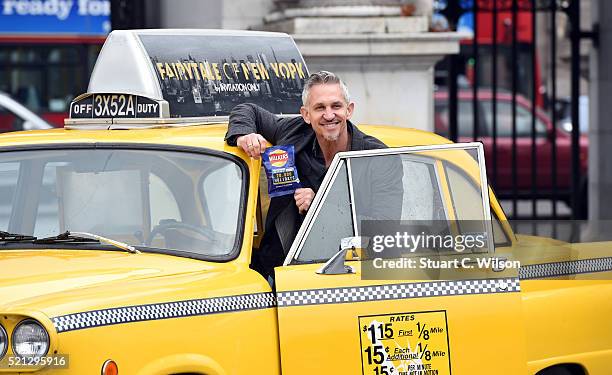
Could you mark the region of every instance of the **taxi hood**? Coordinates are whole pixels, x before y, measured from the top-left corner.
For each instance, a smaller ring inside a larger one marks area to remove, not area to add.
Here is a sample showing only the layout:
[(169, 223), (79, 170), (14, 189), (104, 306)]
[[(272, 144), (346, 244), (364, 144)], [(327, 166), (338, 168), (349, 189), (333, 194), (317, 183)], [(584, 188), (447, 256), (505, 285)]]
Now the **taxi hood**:
[(0, 250), (0, 312), (15, 312), (36, 310), (41, 311), (50, 317), (70, 313), (94, 309), (176, 300), (179, 295), (186, 300), (202, 294), (203, 289), (214, 292), (228, 285), (227, 278), (236, 277), (238, 267), (230, 263), (214, 263), (160, 254), (133, 254), (116, 251), (78, 250)]

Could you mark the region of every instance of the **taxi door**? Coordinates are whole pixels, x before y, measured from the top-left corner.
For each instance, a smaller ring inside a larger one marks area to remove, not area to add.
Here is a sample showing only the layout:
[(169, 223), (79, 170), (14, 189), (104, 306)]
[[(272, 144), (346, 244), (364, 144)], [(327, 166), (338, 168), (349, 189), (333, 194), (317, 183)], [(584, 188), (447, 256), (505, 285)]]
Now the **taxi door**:
[[(493, 233), (488, 194), (484, 162), (483, 149), (480, 143), (349, 152), (336, 156), (295, 240), (283, 266), (276, 268), (276, 281), (282, 373), (287, 374), (308, 374), (319, 373), (385, 375), (400, 374), (526, 374), (525, 339), (523, 327), (518, 269), (504, 269), (485, 263), (477, 265), (478, 259), (493, 259), (496, 243), (504, 244), (503, 234)], [(342, 239), (358, 238), (368, 232), (370, 244), (373, 238), (366, 228), (366, 222), (400, 224), (413, 220), (448, 223), (453, 233), (460, 231), (461, 220), (472, 220), (483, 227), (479, 230), (470, 229), (471, 234), (478, 233), (485, 246), (461, 251), (437, 251), (434, 256), (417, 257), (408, 250), (406, 255), (395, 259), (395, 268), (378, 268), (364, 249), (340, 251)], [(419, 266), (419, 259), (429, 259), (432, 263)]]

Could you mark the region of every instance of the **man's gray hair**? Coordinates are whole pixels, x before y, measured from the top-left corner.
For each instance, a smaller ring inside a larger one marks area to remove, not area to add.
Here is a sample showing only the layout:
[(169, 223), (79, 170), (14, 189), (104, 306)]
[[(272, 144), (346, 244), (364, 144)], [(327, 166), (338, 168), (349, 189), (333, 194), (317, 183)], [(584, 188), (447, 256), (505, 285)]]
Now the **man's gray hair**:
[(311, 88), (316, 85), (327, 84), (339, 84), (343, 94), (345, 100), (347, 104), (350, 103), (350, 97), (347, 86), (344, 83), (338, 76), (331, 72), (327, 71), (318, 71), (320, 72), (313, 73), (309, 76), (305, 83), (302, 94), (302, 100), (304, 107), (308, 102)]

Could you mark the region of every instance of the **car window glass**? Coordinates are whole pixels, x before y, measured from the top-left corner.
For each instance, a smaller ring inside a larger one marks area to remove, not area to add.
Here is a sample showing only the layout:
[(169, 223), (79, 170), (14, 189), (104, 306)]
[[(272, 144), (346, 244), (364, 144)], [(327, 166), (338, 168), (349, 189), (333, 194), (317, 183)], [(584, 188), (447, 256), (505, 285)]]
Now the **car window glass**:
[(403, 190), (402, 211), (401, 220), (441, 220), (446, 219), (445, 211), (435, 170), (435, 164), (427, 163), (412, 159), (410, 155), (402, 155), (403, 174), (402, 179)]
[(358, 227), (361, 229), (361, 220), (447, 220), (440, 190), (439, 181), (435, 171), (435, 159), (409, 154), (402, 155), (389, 155), (355, 158), (351, 159), (351, 170)]
[[(63, 193), (60, 221), (62, 225), (61, 231), (68, 230), (74, 230), (95, 233), (105, 233), (112, 237), (131, 235), (142, 232), (146, 226), (143, 215), (144, 209), (143, 189), (133, 189), (132, 186), (141, 186), (144, 176), (142, 171), (135, 169), (127, 169), (101, 172), (76, 170), (70, 166), (65, 168), (56, 168), (57, 183)], [(46, 168), (51, 168), (50, 164)]]
[(493, 224), (492, 226), (494, 239), (494, 243), (496, 247), (507, 246), (511, 246), (511, 241), (503, 230), (502, 225), (498, 218), (497, 218), (492, 211), (492, 220)]
[(19, 163), (13, 162), (9, 162), (5, 163), (0, 163), (0, 230), (7, 230), (11, 213), (11, 208), (15, 193), (19, 171)]
[[(501, 101), (497, 101), (497, 137), (512, 137), (512, 106), (511, 102)], [(530, 137), (532, 133), (532, 116), (531, 111), (517, 103), (516, 120), (516, 131), (517, 137)], [(492, 129), (493, 123), (492, 102), (489, 100), (481, 102), (483, 108), (490, 134), (494, 134)], [(536, 115), (536, 136), (546, 136), (547, 129), (545, 124)]]
[[(99, 149), (62, 149), (22, 151), (8, 151), (0, 154), (0, 186), (2, 194), (0, 201), (2, 221), (7, 223), (0, 229), (25, 234), (33, 234), (39, 237), (54, 236), (65, 231), (82, 231), (112, 238), (133, 245), (186, 252), (205, 257), (220, 257), (229, 255), (237, 246), (246, 191), (240, 166), (227, 158), (216, 155), (158, 150)], [(21, 166), (18, 172), (16, 165)]]
[(151, 226), (159, 225), (161, 220), (170, 219), (178, 221), (182, 221), (180, 211), (176, 199), (166, 183), (161, 178), (154, 174), (149, 174), (149, 191), (151, 203), (150, 205), (151, 215)]
[(38, 190), (38, 217), (35, 223), (34, 235), (38, 237), (45, 237), (57, 235), (61, 231), (59, 217), (60, 201), (61, 197), (58, 193), (59, 189), (56, 183), (57, 179), (56, 170), (66, 167), (66, 163), (60, 162), (52, 162), (47, 164), (43, 171), (43, 175), (42, 184)]
[(240, 196), (241, 186), (234, 182), (240, 180), (241, 176), (241, 172), (238, 166), (234, 164), (227, 164), (222, 167), (210, 173), (204, 178), (203, 183), (204, 200), (203, 204), (206, 212), (205, 217), (209, 222), (210, 227), (214, 230), (226, 234), (232, 234), (236, 231), (237, 223), (237, 216), (240, 206), (240, 200), (235, 198)]
[(348, 179), (344, 162), (343, 161), (332, 185), (329, 189), (328, 193), (321, 205), (320, 211), (316, 215), (313, 224), (310, 228), (297, 260), (302, 262), (325, 261), (333, 256), (339, 249), (340, 242), (342, 238), (354, 236), (353, 228), (351, 208), (349, 200)]
[[(453, 206), (460, 233), (488, 233), (485, 222), (483, 203), (480, 188), (478, 188), (470, 181), (468, 176), (462, 171), (451, 166), (447, 165), (446, 171), (450, 193), (452, 198)], [(481, 249), (481, 251), (486, 251), (486, 249)]]
[(101, 48), (101, 44), (76, 44), (68, 46), (28, 44), (18, 46), (12, 45), (0, 46), (0, 90), (9, 94), (16, 100), (34, 112), (49, 112), (60, 113), (68, 111), (71, 100), (77, 95), (87, 90), (87, 83), (97, 56)]
[[(466, 137), (473, 137), (474, 131), (474, 104), (472, 100), (460, 100), (458, 107), (458, 130), (459, 136)], [(481, 103), (480, 101), (476, 104), (479, 108), (477, 128), (479, 136), (488, 136), (488, 129), (481, 109)]]
[[(474, 129), (473, 102), (470, 100), (459, 100), (457, 117), (458, 125), (458, 135), (461, 137), (473, 137)], [(444, 136), (449, 136), (449, 109), (447, 101), (447, 98), (436, 100), (435, 110), (437, 119), (440, 124), (436, 124), (436, 132)], [(488, 128), (481, 110), (479, 113), (478, 130), (479, 137), (488, 135)]]
[[(517, 106), (517, 130), (518, 136), (531, 136), (532, 132), (532, 112), (524, 107)], [(536, 119), (535, 123), (536, 129), (536, 137), (542, 137), (546, 136), (547, 130), (546, 126), (540, 119), (536, 114)]]
[(446, 167), (446, 172), (449, 183), (449, 188), (453, 203), (453, 206), (457, 220), (483, 220), (484, 218), (481, 193), (480, 188), (475, 187), (468, 179), (468, 177), (461, 171), (447, 164)]
[[(343, 168), (340, 172), (326, 197), (322, 198), (321, 210), (306, 223), (305, 240), (297, 239), (303, 243), (297, 250), (297, 260), (302, 262), (327, 261), (339, 248), (341, 238), (353, 236), (351, 214), (351, 201), (354, 205), (358, 234), (368, 233), (367, 228), (362, 231), (362, 221), (399, 220), (406, 224), (410, 221), (443, 221), (445, 226), (449, 224), (451, 208), (457, 220), (461, 220), (459, 232), (465, 234), (490, 233), (490, 226), (485, 220), (485, 211), (490, 209), (488, 202), (484, 203), (482, 193), (479, 186), (481, 182), (479, 159), (482, 155), (482, 145), (460, 149), (415, 151), (410, 153), (376, 155), (368, 156), (361, 155), (347, 158), (346, 165), (350, 173), (347, 177)], [(465, 170), (450, 164), (449, 159), (462, 166)], [(446, 184), (449, 193), (442, 192)], [(352, 186), (349, 195), (348, 181)], [(486, 251), (490, 248), (486, 246), (482, 251)]]
[[(433, 159), (412, 154), (392, 155), (350, 158), (350, 166), (353, 198), (358, 229), (361, 233), (361, 224), (363, 220), (411, 220), (415, 221), (438, 220), (447, 220), (446, 210), (443, 201)], [(348, 186), (348, 179), (344, 167), (338, 174), (328, 195), (322, 203), (322, 209), (318, 214), (306, 238), (298, 257), (298, 261), (327, 261), (339, 248), (341, 238), (353, 236), (352, 220)]]

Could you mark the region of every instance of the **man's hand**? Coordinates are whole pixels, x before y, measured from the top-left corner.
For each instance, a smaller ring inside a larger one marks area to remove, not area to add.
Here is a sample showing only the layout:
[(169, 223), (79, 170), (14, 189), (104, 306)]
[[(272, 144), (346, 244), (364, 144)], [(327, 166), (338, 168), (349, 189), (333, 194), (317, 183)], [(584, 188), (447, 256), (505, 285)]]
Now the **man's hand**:
[(309, 188), (298, 188), (294, 194), (294, 198), (300, 214), (305, 214), (308, 210), (314, 198), (315, 194), (313, 190)]
[(237, 143), (237, 146), (241, 147), (249, 156), (255, 159), (259, 158), (261, 153), (263, 153), (268, 146), (268, 142), (262, 135), (255, 133), (251, 133), (246, 135), (241, 136), (236, 139)]

